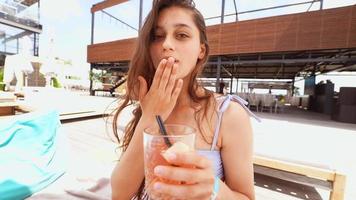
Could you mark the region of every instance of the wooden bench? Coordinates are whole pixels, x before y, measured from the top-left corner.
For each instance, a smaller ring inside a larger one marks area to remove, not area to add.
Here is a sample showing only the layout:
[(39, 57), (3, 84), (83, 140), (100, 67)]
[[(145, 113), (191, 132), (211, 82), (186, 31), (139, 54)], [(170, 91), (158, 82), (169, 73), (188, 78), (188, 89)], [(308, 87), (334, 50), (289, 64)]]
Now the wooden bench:
[(327, 190), (330, 191), (330, 195), (329, 200), (344, 200), (344, 193), (346, 178), (346, 176), (337, 172), (333, 170), (320, 167), (311, 166), (304, 164), (294, 163), (296, 162), (285, 161), (268, 157), (259, 155), (254, 155), (254, 170), (255, 174), (260, 174), (291, 182), (309, 186)]
[(0, 103), (0, 116), (9, 115), (13, 115), (15, 114), (15, 110), (19, 105), (19, 103), (15, 102), (4, 102)]

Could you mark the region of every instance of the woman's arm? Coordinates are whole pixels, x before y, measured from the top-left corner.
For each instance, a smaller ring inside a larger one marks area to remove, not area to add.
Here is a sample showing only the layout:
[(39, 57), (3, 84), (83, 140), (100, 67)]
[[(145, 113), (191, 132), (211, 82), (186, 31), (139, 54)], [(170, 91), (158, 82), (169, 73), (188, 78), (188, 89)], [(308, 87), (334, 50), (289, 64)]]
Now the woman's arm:
[(149, 126), (152, 122), (140, 120), (137, 126), (133, 137), (127, 149), (114, 169), (112, 175), (111, 179), (112, 195), (112, 200), (128, 200), (132, 198), (138, 190), (143, 180), (144, 176), (143, 150), (143, 138), (142, 134), (144, 128)]
[(239, 199), (253, 200), (255, 199), (254, 190), (253, 153), (253, 138), (252, 129), (249, 116), (247, 113), (238, 103), (232, 102), (224, 113), (220, 132), (221, 136), (221, 153), (224, 166), (225, 184), (221, 182), (221, 188), (217, 199)]
[(139, 122), (136, 127), (135, 131), (127, 149), (123, 154), (119, 162), (112, 173), (112, 180), (111, 184), (112, 188), (112, 199), (127, 200), (131, 199), (138, 190), (143, 180), (144, 174), (143, 147), (143, 130), (148, 127), (156, 125), (155, 119), (155, 115), (160, 115), (164, 121), (166, 120), (172, 111), (175, 105), (182, 88), (183, 80), (176, 80), (177, 69), (177, 65), (174, 64), (174, 59), (172, 58), (167, 59), (169, 60), (163, 59), (160, 63), (155, 73), (155, 76), (151, 86), (148, 91), (147, 81), (141, 76), (138, 77), (139, 85), (139, 101), (143, 113)]

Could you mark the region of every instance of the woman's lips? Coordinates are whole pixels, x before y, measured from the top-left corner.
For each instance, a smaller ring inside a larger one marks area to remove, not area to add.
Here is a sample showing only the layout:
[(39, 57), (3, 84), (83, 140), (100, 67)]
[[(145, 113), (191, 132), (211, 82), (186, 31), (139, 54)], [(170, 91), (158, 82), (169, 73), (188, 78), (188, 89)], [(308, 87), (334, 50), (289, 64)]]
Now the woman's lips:
[[(168, 58), (172, 57), (173, 58), (174, 58), (174, 63), (178, 63), (179, 61), (179, 60), (175, 58), (171, 56), (167, 57), (162, 58), (168, 60)], [(162, 59), (161, 58), (161, 60), (162, 60)]]

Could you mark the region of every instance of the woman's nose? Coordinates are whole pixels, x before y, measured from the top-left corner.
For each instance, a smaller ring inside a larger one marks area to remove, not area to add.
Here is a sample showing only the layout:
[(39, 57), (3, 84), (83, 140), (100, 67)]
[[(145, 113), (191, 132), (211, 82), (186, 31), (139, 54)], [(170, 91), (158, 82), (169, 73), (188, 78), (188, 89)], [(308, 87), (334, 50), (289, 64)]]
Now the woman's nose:
[(173, 39), (170, 37), (169, 36), (165, 37), (165, 38), (162, 45), (164, 50), (174, 50), (174, 48)]

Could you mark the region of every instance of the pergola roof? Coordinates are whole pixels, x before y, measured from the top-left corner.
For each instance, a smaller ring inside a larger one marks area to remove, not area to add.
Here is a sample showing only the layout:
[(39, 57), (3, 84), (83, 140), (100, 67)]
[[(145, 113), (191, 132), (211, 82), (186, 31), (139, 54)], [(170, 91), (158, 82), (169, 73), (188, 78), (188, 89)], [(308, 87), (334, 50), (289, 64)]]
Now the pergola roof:
[[(309, 51), (263, 53), (259, 54), (251, 54), (227, 55), (221, 56), (221, 67), (220, 78), (245, 78), (268, 79), (292, 79), (297, 76), (307, 76), (313, 74), (311, 73), (319, 74), (331, 72), (356, 71), (356, 49), (346, 49), (341, 50), (331, 50)], [(121, 62), (96, 63), (92, 65), (96, 68), (117, 71), (124, 73), (128, 70), (129, 61), (123, 61)], [(217, 74), (217, 67), (218, 61), (217, 56), (211, 56), (203, 71), (202, 76), (208, 78), (216, 78)]]
[[(313, 51), (279, 52), (255, 54), (229, 55), (221, 56), (221, 61), (222, 67), (220, 76), (223, 78), (228, 78), (232, 77), (239, 78), (276, 79), (292, 79), (297, 76), (306, 76), (314, 73), (319, 74), (334, 71), (342, 72), (343, 71), (356, 71), (356, 49), (345, 49), (343, 50), (325, 50)], [(216, 55), (210, 58), (208, 63), (203, 72), (203, 76), (206, 77), (212, 78), (216, 77), (218, 60)]]
[(293, 87), (293, 83), (291, 82), (274, 82), (268, 81), (270, 82), (248, 82), (248, 88), (257, 89), (278, 89), (291, 90)]

